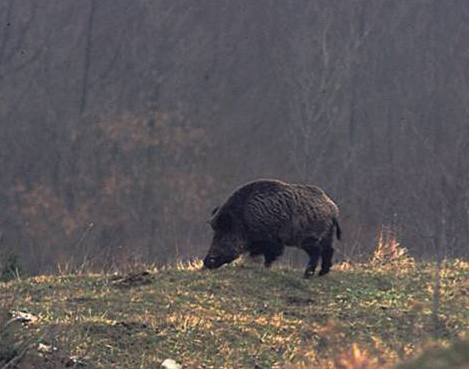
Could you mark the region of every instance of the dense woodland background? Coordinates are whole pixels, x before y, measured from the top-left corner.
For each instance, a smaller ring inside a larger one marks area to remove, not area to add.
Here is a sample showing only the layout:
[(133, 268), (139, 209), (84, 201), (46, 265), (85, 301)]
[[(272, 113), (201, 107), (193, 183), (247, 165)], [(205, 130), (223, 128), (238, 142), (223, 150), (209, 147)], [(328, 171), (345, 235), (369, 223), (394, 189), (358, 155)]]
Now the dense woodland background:
[[(212, 234), (206, 222), (212, 209), (240, 184), (263, 176), (321, 185), (340, 207), (344, 241), (337, 245), (341, 253), (353, 258), (363, 257), (373, 247), (382, 227), (389, 229), (414, 256), (433, 258), (438, 251), (451, 258), (469, 255), (469, 2), (432, 0), (387, 1), (383, 0), (299, 0), (295, 1), (209, 0), (191, 1), (165, 0), (1, 0), (0, 11), (0, 259), (17, 255), (23, 269), (33, 274), (86, 263), (103, 268), (139, 260), (162, 264), (205, 255)], [(304, 254), (290, 254), (292, 261), (307, 262)]]

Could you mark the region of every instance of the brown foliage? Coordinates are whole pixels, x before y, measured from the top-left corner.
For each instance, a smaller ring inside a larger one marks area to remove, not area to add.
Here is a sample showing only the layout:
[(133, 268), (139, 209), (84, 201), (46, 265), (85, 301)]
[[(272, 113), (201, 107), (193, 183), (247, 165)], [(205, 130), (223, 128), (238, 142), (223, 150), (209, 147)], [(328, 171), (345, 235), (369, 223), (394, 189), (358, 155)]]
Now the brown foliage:
[[(73, 172), (64, 171), (65, 177), (57, 187), (46, 176), (29, 188), (20, 181), (10, 191), (12, 200), (11, 211), (19, 215), (25, 227), (24, 234), (39, 254), (48, 255), (49, 259), (43, 263), (63, 264), (73, 260), (77, 263), (84, 262), (91, 252), (96, 263), (108, 262), (110, 256), (113, 262), (128, 262), (128, 255), (134, 255), (147, 260), (159, 252), (161, 262), (167, 262), (178, 253), (191, 252), (187, 249), (171, 250), (184, 244), (185, 240), (180, 237), (180, 229), (196, 216), (203, 219), (204, 215), (200, 213), (204, 206), (213, 180), (205, 173), (198, 173), (192, 164), (203, 157), (203, 150), (209, 143), (203, 129), (194, 126), (178, 114), (155, 114), (151, 116), (129, 117), (117, 120), (100, 120), (94, 133), (77, 130), (71, 137), (72, 143), (83, 146), (76, 158)], [(88, 152), (83, 143), (95, 139)], [(67, 196), (71, 191), (74, 197)]]

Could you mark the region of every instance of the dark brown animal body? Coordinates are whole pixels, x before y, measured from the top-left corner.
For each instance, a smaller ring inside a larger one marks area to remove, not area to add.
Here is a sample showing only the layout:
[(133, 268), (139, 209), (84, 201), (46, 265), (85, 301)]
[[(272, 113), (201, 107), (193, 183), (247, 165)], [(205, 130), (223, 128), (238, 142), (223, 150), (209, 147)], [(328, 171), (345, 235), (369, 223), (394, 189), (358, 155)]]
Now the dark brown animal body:
[(322, 259), (320, 275), (328, 273), (332, 264), (334, 232), (340, 240), (340, 229), (338, 221), (339, 210), (336, 204), (319, 188), (314, 186), (286, 183), (276, 180), (258, 180), (242, 186), (235, 190), (225, 203), (215, 210), (209, 222), (214, 231), (214, 237), (208, 253), (204, 260), (204, 267), (212, 269), (232, 261), (237, 258), (240, 254), (248, 252), (251, 256), (258, 255), (264, 255), (267, 268), (283, 253), (285, 246), (293, 246), (300, 247), (308, 253), (310, 259), (304, 275), (306, 278), (313, 275), (320, 258)]

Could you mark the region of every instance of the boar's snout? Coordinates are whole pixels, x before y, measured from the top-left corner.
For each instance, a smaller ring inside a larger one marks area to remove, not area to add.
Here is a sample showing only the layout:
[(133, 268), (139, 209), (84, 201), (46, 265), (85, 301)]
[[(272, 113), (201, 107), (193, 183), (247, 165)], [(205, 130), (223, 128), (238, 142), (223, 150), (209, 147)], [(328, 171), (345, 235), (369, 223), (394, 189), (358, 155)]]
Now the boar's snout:
[(214, 269), (220, 267), (222, 264), (217, 259), (217, 258), (211, 256), (207, 256), (203, 261), (203, 265), (204, 269)]
[(215, 231), (215, 233), (211, 245), (207, 254), (204, 260), (204, 269), (213, 269), (218, 268), (225, 264), (229, 263), (236, 259), (243, 251), (243, 241), (237, 234), (221, 232)]
[(237, 258), (235, 257), (237, 256), (215, 256), (207, 255), (203, 261), (204, 265), (204, 269), (215, 269), (220, 267), (225, 264), (230, 262)]

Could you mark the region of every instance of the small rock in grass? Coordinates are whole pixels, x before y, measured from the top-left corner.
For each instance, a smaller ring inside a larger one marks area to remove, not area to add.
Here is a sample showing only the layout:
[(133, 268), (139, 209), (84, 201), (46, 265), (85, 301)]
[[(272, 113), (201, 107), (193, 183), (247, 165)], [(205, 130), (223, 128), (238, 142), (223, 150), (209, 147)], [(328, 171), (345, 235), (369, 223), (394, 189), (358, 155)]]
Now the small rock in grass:
[(164, 369), (181, 369), (182, 367), (182, 366), (172, 359), (165, 359), (161, 365), (161, 368)]
[(78, 356), (72, 356), (64, 360), (64, 363), (65, 367), (75, 367), (73, 368), (81, 367), (85, 367), (86, 365), (84, 361)]
[(27, 312), (21, 311), (12, 311), (11, 314), (14, 320), (21, 321), (19, 322), (26, 323), (34, 323), (40, 319), (36, 316)]
[(39, 352), (44, 353), (50, 353), (57, 350), (57, 348), (52, 346), (53, 345), (48, 345), (43, 343), (39, 343), (37, 349)]

